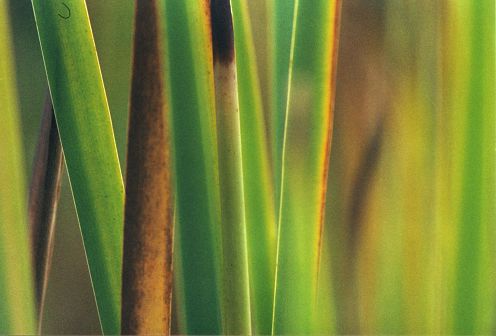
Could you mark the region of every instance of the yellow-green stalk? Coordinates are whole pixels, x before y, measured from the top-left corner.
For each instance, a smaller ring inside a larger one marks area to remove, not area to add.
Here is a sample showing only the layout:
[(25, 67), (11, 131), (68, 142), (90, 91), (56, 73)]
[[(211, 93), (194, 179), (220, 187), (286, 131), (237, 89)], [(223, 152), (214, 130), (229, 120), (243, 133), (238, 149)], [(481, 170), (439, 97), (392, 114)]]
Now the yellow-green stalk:
[(457, 229), (455, 241), (452, 304), (449, 333), (458, 334), (481, 334), (490, 333), (495, 329), (492, 321), (494, 317), (494, 226), (496, 215), (495, 195), (496, 191), (496, 154), (495, 149), (496, 129), (495, 96), (495, 3), (491, 0), (461, 1), (454, 4), (448, 3), (448, 27), (453, 28), (449, 37), (448, 49), (451, 56), (449, 67), (453, 72), (446, 84), (449, 88), (447, 107), (451, 112), (454, 119), (453, 128), (453, 176), (455, 180), (452, 190), (455, 194), (451, 210), (454, 214), (454, 224)]
[(13, 50), (7, 1), (0, 1), (0, 100), (2, 104), (0, 115), (0, 123), (3, 129), (0, 144), (0, 258), (0, 295), (2, 302), (0, 306), (0, 334), (32, 334), (36, 333), (35, 300), (27, 226), (28, 222), (26, 213), (25, 190), (26, 185), (22, 152), (21, 134), (16, 88), (16, 80), (14, 71)]

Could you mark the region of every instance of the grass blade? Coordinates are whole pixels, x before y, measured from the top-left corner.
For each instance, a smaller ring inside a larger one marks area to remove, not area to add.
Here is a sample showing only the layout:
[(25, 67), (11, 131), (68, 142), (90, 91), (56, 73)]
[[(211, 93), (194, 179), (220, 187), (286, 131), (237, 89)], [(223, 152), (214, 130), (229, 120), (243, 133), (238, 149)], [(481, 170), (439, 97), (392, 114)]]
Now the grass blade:
[(219, 236), (220, 210), (217, 143), (215, 117), (215, 103), (209, 1), (205, 0), (189, 1), (163, 0), (164, 28), (165, 82), (170, 111), (176, 199), (176, 228), (181, 250), (178, 268), (184, 272), (178, 277), (183, 280), (181, 297), (185, 300), (180, 304), (186, 316), (180, 318), (183, 329), (179, 333), (198, 334), (221, 334), (219, 290), (220, 254), (219, 246), (220, 240)]
[(266, 130), (255, 53), (247, 1), (243, 0), (232, 0), (235, 42), (239, 105), (243, 167), (244, 195), (250, 274), (250, 289), (252, 308), (253, 332), (259, 334), (269, 334), (271, 329), (271, 321), (273, 298), (273, 283), (275, 268), (276, 228), (273, 189), (267, 144)]
[[(454, 159), (459, 175), (458, 195), (455, 199), (458, 229), (457, 246), (455, 261), (454, 294), (452, 328), (449, 332), (455, 334), (481, 334), (490, 333), (495, 329), (490, 320), (494, 318), (494, 249), (490, 247), (494, 236), (494, 220), (496, 216), (496, 209), (494, 202), (496, 179), (496, 166), (495, 143), (496, 127), (494, 95), (495, 91), (495, 2), (490, 0), (451, 5), (453, 25), (464, 33), (454, 36), (451, 41), (452, 55), (465, 54), (467, 58), (459, 57), (454, 60), (457, 77), (447, 85), (453, 84), (453, 94), (450, 98), (457, 102), (453, 111), (456, 120), (455, 137), (454, 143), (459, 154)], [(459, 91), (467, 94), (460, 95)]]
[(236, 62), (234, 40), (234, 34), (230, 0), (210, 0), (213, 49), (218, 144), (219, 164), (219, 180), (221, 207), (222, 266), (223, 330), (227, 334), (251, 334), (250, 294), (249, 289), (248, 264), (243, 183), (243, 173), (241, 147), (240, 121), (237, 90)]
[(85, 2), (81, 0), (63, 2), (32, 0), (33, 7), (53, 104), (58, 127), (83, 238), (103, 332), (107, 334), (117, 334), (120, 330), (120, 307), (123, 211), (123, 186), (106, 96), (100, 70)]
[(322, 227), (329, 153), (332, 128), (333, 74), (335, 70), (335, 53), (337, 37), (337, 25), (339, 13), (339, 1), (319, 1), (309, 2), (297, 0), (294, 32), (291, 51), (292, 65), (290, 70), (286, 119), (281, 190), (275, 296), (272, 334), (295, 333), (310, 333), (314, 330), (316, 321), (316, 298), (320, 256)]
[(31, 267), (25, 202), (24, 198), (25, 182), (22, 154), (21, 136), (16, 91), (16, 83), (12, 53), (13, 48), (11, 40), (7, 2), (1, 0), (0, 5), (0, 99), (2, 106), (0, 114), (0, 123), (3, 129), (0, 141), (0, 261), (0, 296), (2, 300), (0, 307), (0, 334), (34, 334), (36, 330), (35, 305), (35, 300)]
[(35, 278), (38, 318), (38, 333), (41, 333), (45, 300), (52, 259), (57, 208), (60, 195), (60, 190), (63, 160), (62, 150), (50, 96), (48, 93), (42, 117), (41, 129), (37, 146), (29, 197), (29, 218), (31, 234), (32, 252), (35, 270)]
[(172, 285), (172, 219), (173, 209), (168, 138), (164, 121), (165, 105), (161, 65), (161, 52), (159, 42), (159, 15), (156, 1), (135, 1), (135, 25), (133, 70), (128, 138), (125, 214), (122, 298), (122, 334), (169, 334)]
[(281, 178), (285, 122), (287, 108), (291, 46), (292, 36), (294, 29), (295, 9), (296, 0), (275, 0), (272, 5), (272, 15), (271, 38), (273, 45), (270, 49), (272, 57), (270, 67), (272, 74), (270, 87), (272, 88), (271, 101), (269, 102), (271, 111), (272, 152), (273, 170), (275, 189), (275, 197), (276, 205), (279, 205), (281, 188)]

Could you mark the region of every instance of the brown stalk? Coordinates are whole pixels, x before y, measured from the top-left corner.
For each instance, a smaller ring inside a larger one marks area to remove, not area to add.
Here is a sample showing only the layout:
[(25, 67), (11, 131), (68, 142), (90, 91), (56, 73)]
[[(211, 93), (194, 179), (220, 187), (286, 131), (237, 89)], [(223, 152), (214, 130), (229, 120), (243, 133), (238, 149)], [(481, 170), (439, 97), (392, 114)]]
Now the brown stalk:
[(135, 0), (135, 11), (134, 53), (128, 139), (124, 239), (122, 287), (122, 318), (121, 325), (123, 334), (170, 334), (170, 321), (172, 282), (172, 248), (173, 204), (171, 188), (169, 146), (169, 140), (166, 134), (164, 91), (160, 58), (158, 6), (156, 0)]
[(31, 237), (33, 262), (35, 269), (35, 282), (38, 318), (38, 332), (40, 334), (43, 317), (43, 311), (53, 251), (56, 214), (60, 193), (61, 176), (63, 156), (51, 100), (48, 93), (42, 117), (41, 127), (35, 157), (29, 196), (29, 220)]

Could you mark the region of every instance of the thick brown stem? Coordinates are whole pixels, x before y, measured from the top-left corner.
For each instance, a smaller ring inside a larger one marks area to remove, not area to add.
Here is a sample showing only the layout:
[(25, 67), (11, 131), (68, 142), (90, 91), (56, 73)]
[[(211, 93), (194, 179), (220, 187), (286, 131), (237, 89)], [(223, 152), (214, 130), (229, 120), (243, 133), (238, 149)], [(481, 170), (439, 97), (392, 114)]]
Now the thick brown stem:
[(122, 299), (122, 318), (121, 325), (123, 334), (169, 334), (172, 284), (172, 250), (173, 206), (170, 172), (169, 142), (165, 120), (166, 110), (160, 56), (158, 12), (156, 0), (136, 0), (133, 71), (128, 138), (124, 239)]

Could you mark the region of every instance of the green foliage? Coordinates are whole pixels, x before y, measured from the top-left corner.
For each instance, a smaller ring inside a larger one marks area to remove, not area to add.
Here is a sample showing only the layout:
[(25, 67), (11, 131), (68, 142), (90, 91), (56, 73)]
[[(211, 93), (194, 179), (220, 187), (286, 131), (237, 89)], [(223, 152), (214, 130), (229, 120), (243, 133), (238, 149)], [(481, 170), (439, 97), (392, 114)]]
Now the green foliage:
[(269, 334), (271, 330), (271, 323), (274, 283), (266, 279), (274, 279), (275, 264), (276, 226), (273, 188), (267, 142), (266, 127), (263, 110), (262, 99), (255, 55), (255, 48), (252, 35), (250, 18), (246, 0), (233, 0), (232, 6), (234, 25), (234, 35), (236, 54), (239, 106), (242, 147), (244, 198), (248, 247), (248, 257), (250, 269), (250, 291), (254, 324), (253, 328), (255, 333)]
[(333, 116), (332, 105), (334, 62), (332, 56), (336, 47), (336, 25), (339, 12), (339, 1), (326, 1), (307, 2), (296, 0), (295, 5), (295, 14), (291, 47), (289, 80), (282, 163), (281, 198), (280, 208), (273, 327), (273, 334), (298, 333), (315, 333), (318, 276), (320, 268), (324, 209), (329, 155), (331, 141)]
[[(157, 35), (136, 44), (141, 57), (164, 65), (135, 73), (134, 96), (142, 99), (131, 122), (141, 130), (127, 139), (136, 156), (127, 165), (133, 195), (151, 207), (174, 200), (174, 296), (171, 331), (180, 334), (391, 334), (491, 334), (495, 329), (494, 228), (496, 215), (495, 12), (494, 1), (300, 0), (158, 0), (148, 3), (150, 11), (159, 14), (155, 25), (142, 25)], [(122, 257), (123, 187), (116, 147), (122, 152), (125, 147), (130, 71), (132, 2), (88, 0), (32, 0), (44, 61), (103, 333), (118, 334), (121, 321), (121, 267), (152, 241), (145, 236)], [(30, 157), (31, 111), (42, 109), (32, 104), (45, 82), (36, 78), (16, 85), (12, 41), (16, 41), (18, 74), (25, 73), (29, 45), (11, 31), (6, 1), (0, 1), (0, 127), (0, 276), (0, 333), (35, 333), (36, 322), (26, 216), (24, 164), (23, 141)], [(130, 302), (125, 309), (142, 312), (147, 324), (168, 327), (163, 315), (168, 310)], [(9, 6), (17, 32), (29, 20), (18, 0)], [(85, 2), (89, 6), (109, 95), (105, 91)], [(136, 294), (140, 292), (140, 276), (148, 277), (151, 292), (154, 288), (151, 272), (141, 271), (139, 262), (134, 269)], [(167, 147), (171, 156), (153, 162), (145, 149)], [(152, 103), (163, 123), (140, 118), (147, 105)], [(170, 193), (158, 182), (143, 183), (170, 174), (173, 189)], [(70, 303), (73, 316), (96, 308)], [(142, 256), (159, 265), (161, 259), (153, 248)], [(19, 118), (17, 96), (30, 117)], [(56, 249), (55, 257), (69, 258), (71, 251)], [(153, 57), (148, 50), (150, 40), (157, 42)], [(61, 232), (69, 218), (60, 212)], [(161, 247), (162, 234), (152, 234), (156, 244)], [(159, 141), (170, 128), (170, 143)], [(338, 32), (341, 4), (344, 30)], [(152, 211), (140, 214), (154, 223)], [(63, 246), (66, 237), (62, 233), (56, 240)], [(140, 87), (155, 92), (153, 100)], [(129, 330), (138, 327), (128, 318)], [(106, 97), (112, 108), (113, 128)], [(138, 207), (129, 202), (129, 214)], [(341, 39), (337, 64), (338, 34)]]

